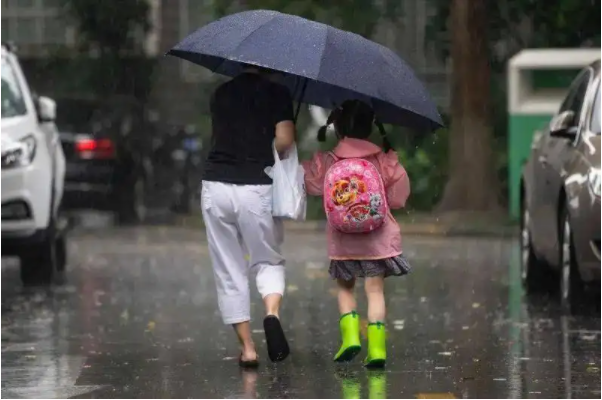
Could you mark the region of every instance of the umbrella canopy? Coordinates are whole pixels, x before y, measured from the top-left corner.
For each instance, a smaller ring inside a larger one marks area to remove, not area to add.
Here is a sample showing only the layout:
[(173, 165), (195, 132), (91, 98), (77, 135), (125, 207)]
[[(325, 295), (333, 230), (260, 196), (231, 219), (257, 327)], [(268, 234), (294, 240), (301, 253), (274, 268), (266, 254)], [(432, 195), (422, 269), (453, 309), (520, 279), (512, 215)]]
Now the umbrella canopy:
[(430, 131), (442, 126), (440, 115), (424, 86), (405, 62), (391, 50), (359, 35), (299, 17), (268, 10), (253, 10), (230, 15), (213, 22), (192, 33), (167, 53), (202, 66), (222, 75), (235, 76), (241, 72), (246, 63), (284, 72), (283, 84), (289, 87), (295, 100), (331, 109), (348, 99), (358, 99), (370, 104), (381, 122), (405, 126), (425, 131)]

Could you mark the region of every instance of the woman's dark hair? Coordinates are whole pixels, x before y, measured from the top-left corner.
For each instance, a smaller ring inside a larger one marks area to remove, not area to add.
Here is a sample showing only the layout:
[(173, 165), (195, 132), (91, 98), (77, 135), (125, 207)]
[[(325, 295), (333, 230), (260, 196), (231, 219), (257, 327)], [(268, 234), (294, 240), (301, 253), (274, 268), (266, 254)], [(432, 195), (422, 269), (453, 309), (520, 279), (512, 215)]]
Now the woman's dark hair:
[(366, 139), (370, 136), (372, 128), (372, 123), (375, 123), (382, 137), (384, 151), (387, 152), (392, 148), (386, 137), (386, 132), (383, 125), (375, 119), (375, 115), (371, 106), (359, 100), (347, 100), (340, 106), (332, 111), (327, 119), (327, 123), (318, 130), (318, 141), (325, 141), (327, 126), (331, 124), (335, 125), (337, 133), (340, 137), (347, 137), (359, 139)]

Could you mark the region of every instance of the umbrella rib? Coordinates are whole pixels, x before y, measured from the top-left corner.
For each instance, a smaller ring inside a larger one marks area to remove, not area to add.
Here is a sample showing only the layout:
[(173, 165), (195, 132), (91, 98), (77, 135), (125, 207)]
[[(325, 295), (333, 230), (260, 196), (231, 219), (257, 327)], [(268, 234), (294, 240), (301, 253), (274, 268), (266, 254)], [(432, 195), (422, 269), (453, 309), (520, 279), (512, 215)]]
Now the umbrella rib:
[(317, 75), (316, 76), (316, 80), (319, 81), (322, 64), (323, 61), (326, 54), (326, 51), (325, 51), (328, 39), (329, 31), (331, 28), (328, 26), (326, 26), (324, 38), (321, 55), (320, 58), (320, 62)]

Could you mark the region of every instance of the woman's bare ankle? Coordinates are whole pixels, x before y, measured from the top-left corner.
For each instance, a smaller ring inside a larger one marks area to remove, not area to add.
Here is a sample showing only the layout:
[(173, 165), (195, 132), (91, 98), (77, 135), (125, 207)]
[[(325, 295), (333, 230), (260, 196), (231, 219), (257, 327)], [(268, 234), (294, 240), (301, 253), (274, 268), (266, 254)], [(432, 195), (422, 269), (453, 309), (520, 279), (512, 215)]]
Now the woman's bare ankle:
[(241, 359), (244, 361), (252, 361), (257, 359), (257, 353), (254, 345), (249, 345), (247, 346), (243, 346), (241, 350)]

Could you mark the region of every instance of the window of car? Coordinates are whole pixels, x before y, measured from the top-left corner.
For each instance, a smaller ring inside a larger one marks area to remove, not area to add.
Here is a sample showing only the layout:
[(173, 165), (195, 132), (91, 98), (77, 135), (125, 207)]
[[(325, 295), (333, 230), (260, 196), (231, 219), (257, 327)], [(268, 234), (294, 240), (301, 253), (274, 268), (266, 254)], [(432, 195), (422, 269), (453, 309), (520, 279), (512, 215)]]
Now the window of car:
[(596, 95), (595, 95), (590, 125), (590, 129), (594, 134), (600, 135), (601, 131), (601, 103), (600, 99), (601, 95), (600, 90), (600, 84), (599, 82), (596, 91)]
[(1, 118), (7, 118), (25, 115), (27, 111), (22, 91), (13, 66), (6, 56), (2, 56), (1, 67), (0, 71), (1, 75)]
[(569, 110), (574, 112), (575, 118), (575, 125), (579, 124), (579, 120), (584, 100), (592, 73), (589, 68), (579, 74), (577, 78), (573, 82), (565, 99), (561, 107), (560, 112)]

